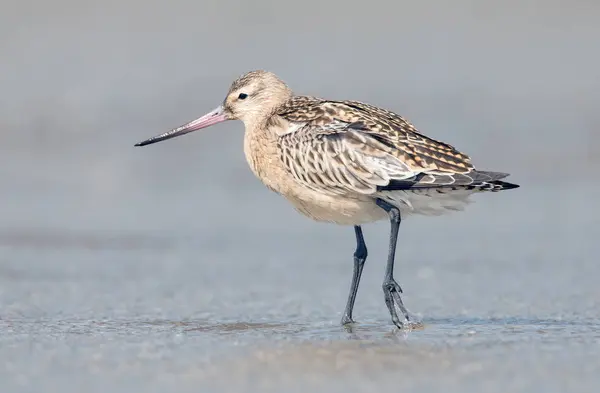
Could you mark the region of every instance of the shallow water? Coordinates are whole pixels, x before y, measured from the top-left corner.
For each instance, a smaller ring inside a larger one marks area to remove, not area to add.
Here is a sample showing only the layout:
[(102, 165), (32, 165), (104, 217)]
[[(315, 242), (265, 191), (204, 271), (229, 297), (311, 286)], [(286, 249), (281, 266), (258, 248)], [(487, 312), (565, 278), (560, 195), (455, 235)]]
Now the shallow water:
[[(594, 392), (600, 390), (600, 262), (598, 194), (600, 100), (599, 7), (591, 1), (511, 1), (479, 7), (475, 2), (369, 2), (340, 7), (338, 3), (198, 2), (102, 2), (92, 6), (61, 0), (50, 6), (38, 1), (35, 14), (14, 3), (0, 17), (0, 163), (0, 392), (156, 391), (249, 392), (294, 391), (361, 392), (387, 391), (502, 392)], [(300, 93), (368, 101), (406, 115), (418, 128), (469, 153), (479, 168), (508, 172), (521, 189), (476, 196), (467, 211), (436, 218), (407, 217), (402, 222), (395, 273), (407, 307), (422, 327), (401, 333), (392, 327), (381, 293), (389, 225), (384, 222), (363, 227), (369, 252), (354, 312), (357, 323), (350, 331), (339, 325), (352, 275), (353, 229), (309, 222), (253, 178), (242, 156), (242, 125), (234, 123), (141, 149), (132, 144), (190, 120), (219, 104), (232, 78), (253, 67), (275, 70)]]

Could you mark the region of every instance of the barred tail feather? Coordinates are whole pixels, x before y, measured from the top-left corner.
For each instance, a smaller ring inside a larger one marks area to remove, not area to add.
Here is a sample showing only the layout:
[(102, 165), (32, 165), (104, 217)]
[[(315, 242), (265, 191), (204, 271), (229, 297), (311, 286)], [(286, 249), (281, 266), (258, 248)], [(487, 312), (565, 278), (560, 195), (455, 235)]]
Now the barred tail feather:
[(492, 181), (490, 182), (483, 182), (479, 184), (472, 186), (476, 189), (480, 191), (488, 191), (495, 192), (503, 190), (513, 189), (521, 187), (519, 185), (502, 181)]
[(483, 192), (497, 192), (503, 190), (518, 188), (519, 185), (498, 180), (479, 182), (475, 184), (459, 186), (421, 187), (402, 190), (382, 190), (377, 193), (378, 197), (387, 201), (400, 209), (403, 214), (413, 214), (433, 216), (437, 216), (454, 211), (463, 211), (467, 205), (473, 202), (470, 198), (472, 194)]

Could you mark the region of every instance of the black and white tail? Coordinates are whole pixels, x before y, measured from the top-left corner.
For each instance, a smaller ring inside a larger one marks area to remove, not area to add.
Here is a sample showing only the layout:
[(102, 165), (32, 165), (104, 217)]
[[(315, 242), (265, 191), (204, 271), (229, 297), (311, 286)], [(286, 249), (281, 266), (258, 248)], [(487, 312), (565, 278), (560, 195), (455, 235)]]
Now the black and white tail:
[(404, 213), (426, 215), (440, 215), (450, 211), (464, 210), (465, 206), (472, 202), (469, 198), (472, 194), (482, 192), (495, 192), (517, 188), (519, 185), (499, 180), (509, 176), (505, 173), (482, 171), (474, 171), (464, 174), (445, 174), (423, 173), (405, 180), (393, 180), (387, 186), (378, 187), (377, 196), (398, 207)]
[(485, 191), (496, 192), (504, 190), (514, 189), (520, 187), (520, 185), (498, 180), (494, 181), (482, 182), (478, 184), (466, 187), (473, 187), (473, 189), (477, 189), (479, 191)]

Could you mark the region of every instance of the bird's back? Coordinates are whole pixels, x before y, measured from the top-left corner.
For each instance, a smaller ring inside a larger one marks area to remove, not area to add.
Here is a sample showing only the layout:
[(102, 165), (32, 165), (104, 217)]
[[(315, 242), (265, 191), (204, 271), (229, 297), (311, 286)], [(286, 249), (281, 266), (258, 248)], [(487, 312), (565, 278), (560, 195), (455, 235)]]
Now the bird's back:
[(277, 110), (276, 115), (290, 123), (290, 131), (279, 136), (278, 143), (281, 160), (294, 179), (308, 188), (332, 195), (358, 193), (386, 200), (409, 212), (438, 215), (448, 210), (460, 210), (469, 202), (468, 198), (470, 194), (483, 191), (497, 191), (514, 188), (519, 186), (499, 180), (509, 175), (501, 172), (478, 171), (474, 167), (469, 156), (459, 151), (452, 145), (436, 140), (421, 133), (406, 119), (390, 111), (357, 101), (338, 101), (295, 95)]

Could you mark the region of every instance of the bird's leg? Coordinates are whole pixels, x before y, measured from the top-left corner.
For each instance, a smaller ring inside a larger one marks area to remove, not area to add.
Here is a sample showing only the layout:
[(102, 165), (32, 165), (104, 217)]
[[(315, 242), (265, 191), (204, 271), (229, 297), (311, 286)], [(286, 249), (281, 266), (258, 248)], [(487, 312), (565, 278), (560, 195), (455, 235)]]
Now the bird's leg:
[(361, 226), (354, 226), (357, 244), (354, 256), (354, 264), (353, 275), (349, 294), (345, 310), (341, 322), (342, 325), (353, 323), (352, 314), (358, 288), (364, 265), (367, 257), (367, 248), (363, 236)]
[(377, 205), (386, 211), (390, 218), (391, 227), (390, 236), (388, 256), (384, 279), (382, 286), (384, 294), (385, 302), (389, 310), (393, 322), (400, 330), (404, 325), (399, 319), (394, 304), (395, 303), (404, 315), (405, 321), (409, 320), (408, 312), (403, 303), (400, 295), (402, 292), (400, 285), (396, 282), (393, 276), (393, 271), (395, 258), (396, 246), (401, 217), (400, 210), (396, 207), (381, 199), (376, 200)]

